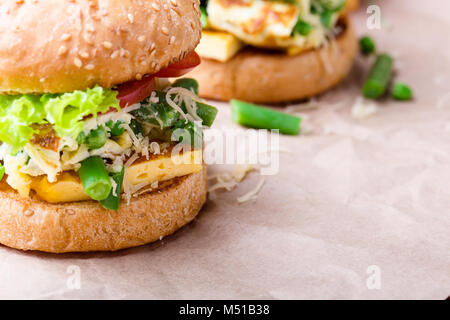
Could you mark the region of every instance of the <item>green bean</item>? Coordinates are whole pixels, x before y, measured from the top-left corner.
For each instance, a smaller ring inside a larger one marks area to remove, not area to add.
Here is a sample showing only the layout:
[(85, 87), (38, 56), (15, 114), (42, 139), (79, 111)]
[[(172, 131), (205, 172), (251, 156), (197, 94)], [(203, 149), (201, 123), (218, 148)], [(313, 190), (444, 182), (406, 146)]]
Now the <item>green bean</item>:
[(329, 10), (324, 10), (320, 15), (320, 19), (322, 24), (325, 28), (330, 29), (332, 26), (334, 12)]
[(114, 210), (118, 210), (119, 208), (121, 191), (123, 182), (125, 170), (123, 166), (121, 172), (113, 173), (111, 176), (114, 181), (115, 181), (116, 185), (115, 192), (116, 190), (116, 195), (112, 194), (114, 190), (111, 190), (111, 191), (107, 198), (101, 201), (102, 206), (107, 209)]
[(218, 111), (216, 108), (210, 105), (200, 102), (196, 102), (197, 108), (196, 112), (198, 116), (203, 120), (202, 124), (206, 126), (211, 127), (217, 115)]
[(365, 37), (360, 38), (359, 42), (360, 46), (360, 50), (363, 55), (369, 55), (375, 52), (376, 50), (375, 42), (374, 42), (372, 38), (368, 36), (363, 36)]
[(133, 132), (136, 136), (141, 135), (143, 137), (145, 136), (145, 132), (142, 126), (137, 120), (133, 119), (132, 118), (129, 125)]
[(186, 89), (191, 90), (197, 95), (199, 94), (199, 86), (198, 82), (194, 79), (190, 78), (182, 78), (177, 80), (170, 86), (175, 87), (181, 87)]
[(3, 178), (5, 173), (5, 169), (3, 165), (0, 163), (0, 182)]
[(84, 144), (86, 140), (86, 133), (85, 135), (84, 131), (81, 131), (78, 136), (77, 135), (76, 141), (79, 145)]
[(299, 19), (293, 29), (293, 34), (298, 34), (303, 36), (307, 36), (311, 32), (312, 28), (311, 24), (310, 24), (307, 22), (300, 19)]
[(80, 168), (78, 172), (80, 178), (85, 192), (88, 196), (95, 200), (100, 201), (106, 199), (110, 193), (112, 188), (110, 179), (104, 163), (102, 159), (98, 156), (91, 156), (82, 162)]
[[(181, 142), (185, 144), (189, 144), (195, 148), (200, 148), (203, 140), (203, 132), (202, 127), (190, 121), (186, 122), (186, 121), (181, 119), (176, 122), (172, 135), (172, 141)], [(183, 138), (190, 138), (190, 141), (187, 141)], [(182, 131), (178, 130), (181, 129)]]
[(201, 24), (203, 29), (205, 29), (209, 27), (209, 21), (205, 6), (204, 8), (202, 5), (200, 8), (201, 12)]
[(301, 118), (280, 112), (267, 108), (236, 100), (231, 100), (232, 112), (232, 118), (235, 122), (248, 127), (264, 129), (278, 129), (282, 134), (296, 135), (299, 133), (300, 129)]
[(164, 128), (173, 126), (178, 119), (179, 115), (174, 109), (167, 104), (165, 97), (166, 93), (158, 91), (156, 93), (159, 101), (156, 103), (150, 103), (150, 101), (146, 101), (142, 104), (140, 108), (136, 110), (131, 112), (131, 114), (141, 121), (144, 122), (163, 127)]
[(393, 60), (388, 54), (380, 54), (377, 58), (363, 87), (362, 90), (364, 97), (372, 99), (377, 99), (384, 95), (386, 91), (392, 76)]
[(107, 134), (106, 129), (102, 126), (98, 126), (96, 130), (91, 130), (85, 140), (85, 143), (90, 150), (98, 149), (104, 146), (107, 140)]
[(332, 11), (335, 12), (340, 11), (345, 5), (346, 0), (320, 0), (320, 3), (322, 7), (326, 10)]
[(106, 122), (106, 126), (110, 129), (110, 132), (111, 136), (121, 136), (123, 133), (125, 129), (122, 127), (122, 123), (124, 123), (120, 120), (113, 122), (112, 120), (108, 120), (110, 121)]
[(397, 82), (394, 86), (392, 92), (392, 96), (394, 99), (403, 101), (407, 100), (411, 100), (413, 97), (413, 93), (411, 88), (407, 85), (403, 83), (399, 82)]

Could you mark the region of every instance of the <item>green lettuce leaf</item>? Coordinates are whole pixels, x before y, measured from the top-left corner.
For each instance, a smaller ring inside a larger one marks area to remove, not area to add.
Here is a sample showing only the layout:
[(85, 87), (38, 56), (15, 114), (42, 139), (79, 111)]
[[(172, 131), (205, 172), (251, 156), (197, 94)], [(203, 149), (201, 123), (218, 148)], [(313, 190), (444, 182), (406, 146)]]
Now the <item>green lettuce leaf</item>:
[(103, 113), (107, 111), (111, 108), (120, 109), (116, 91), (97, 86), (85, 91), (75, 91), (71, 93), (34, 95), (0, 95), (0, 141), (4, 142), (12, 147), (12, 152), (18, 152), (38, 131), (32, 126), (47, 123), (51, 123), (58, 136), (71, 136), (75, 139), (83, 129), (83, 119), (88, 116), (97, 116), (98, 113)]

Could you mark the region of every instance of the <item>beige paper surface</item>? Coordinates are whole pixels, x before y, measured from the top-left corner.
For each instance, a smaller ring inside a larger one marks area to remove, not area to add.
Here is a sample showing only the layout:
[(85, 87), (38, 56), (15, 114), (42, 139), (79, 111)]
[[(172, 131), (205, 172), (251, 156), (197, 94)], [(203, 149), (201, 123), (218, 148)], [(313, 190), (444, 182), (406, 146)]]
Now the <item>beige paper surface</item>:
[[(107, 253), (55, 255), (21, 252), (0, 246), (0, 298), (128, 298), (225, 299), (229, 298), (276, 299), (330, 298), (407, 299), (427, 298), (444, 299), (450, 295), (450, 27), (449, 1), (392, 0), (380, 2), (384, 28), (380, 30), (367, 30), (365, 7), (353, 17), (359, 34), (370, 33), (375, 37), (380, 48), (395, 55), (398, 78), (412, 85), (417, 99), (413, 102), (397, 103), (387, 99), (380, 104), (377, 114), (368, 119), (356, 120), (351, 117), (351, 108), (357, 96), (367, 62), (360, 58), (352, 75), (342, 86), (318, 99), (320, 108), (304, 112), (306, 124), (313, 132), (299, 137), (281, 137), (280, 144), (291, 153), (280, 153), (280, 174), (268, 176), (258, 199), (239, 205), (235, 199), (258, 184), (260, 176), (254, 172), (232, 192), (218, 192), (214, 201), (209, 201), (197, 219), (176, 234), (157, 243), (112, 254)], [(220, 112), (217, 127), (232, 126), (229, 109), (225, 104), (219, 104)], [(210, 171), (222, 171), (221, 166), (213, 166)]]

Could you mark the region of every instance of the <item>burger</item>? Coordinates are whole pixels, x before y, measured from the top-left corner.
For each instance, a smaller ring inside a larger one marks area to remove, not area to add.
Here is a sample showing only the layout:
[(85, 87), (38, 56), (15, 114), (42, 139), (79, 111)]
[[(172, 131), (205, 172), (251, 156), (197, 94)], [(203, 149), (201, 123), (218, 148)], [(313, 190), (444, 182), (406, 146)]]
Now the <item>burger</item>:
[(301, 0), (204, 0), (202, 6), (203, 36), (197, 51), (204, 61), (191, 75), (200, 82), (200, 96), (220, 100), (228, 100), (235, 98), (248, 101), (266, 103), (278, 103), (305, 99), (323, 92), (339, 83), (350, 72), (356, 52), (357, 43), (351, 23), (346, 13), (357, 6), (358, 2), (354, 0)]
[(169, 78), (179, 78), (201, 62), (194, 50), (201, 36), (200, 10), (198, 0), (100, 0), (96, 1), (82, 0), (5, 0), (0, 3), (0, 176), (0, 243), (16, 249), (55, 252), (112, 251), (145, 244), (165, 237), (190, 222), (198, 213), (206, 199), (206, 170), (202, 160), (202, 129), (213, 123), (217, 110), (197, 97), (198, 85), (195, 80), (183, 78), (169, 83)]

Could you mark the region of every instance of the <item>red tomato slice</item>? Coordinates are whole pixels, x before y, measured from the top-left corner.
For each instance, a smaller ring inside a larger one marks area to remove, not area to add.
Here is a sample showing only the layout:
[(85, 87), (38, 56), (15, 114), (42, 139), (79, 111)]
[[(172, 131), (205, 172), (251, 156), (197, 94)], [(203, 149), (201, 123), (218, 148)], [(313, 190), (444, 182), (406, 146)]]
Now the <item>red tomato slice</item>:
[(155, 89), (156, 85), (154, 75), (145, 75), (141, 80), (137, 80), (124, 83), (118, 86), (117, 90), (119, 92), (117, 96), (120, 102), (120, 106), (124, 107), (132, 105), (141, 101), (148, 97)]
[(154, 91), (156, 86), (154, 77), (166, 78), (173, 77), (179, 77), (187, 73), (200, 64), (201, 60), (197, 53), (193, 51), (182, 60), (176, 63), (171, 65), (155, 74), (151, 75), (145, 75), (142, 79), (128, 82), (122, 84), (117, 87), (118, 92), (117, 98), (119, 99), (121, 107), (129, 106), (139, 102), (148, 97)]
[(155, 74), (154, 76), (164, 78), (179, 77), (189, 72), (201, 63), (201, 59), (197, 53), (194, 51), (189, 54), (182, 60), (178, 62), (171, 65)]

